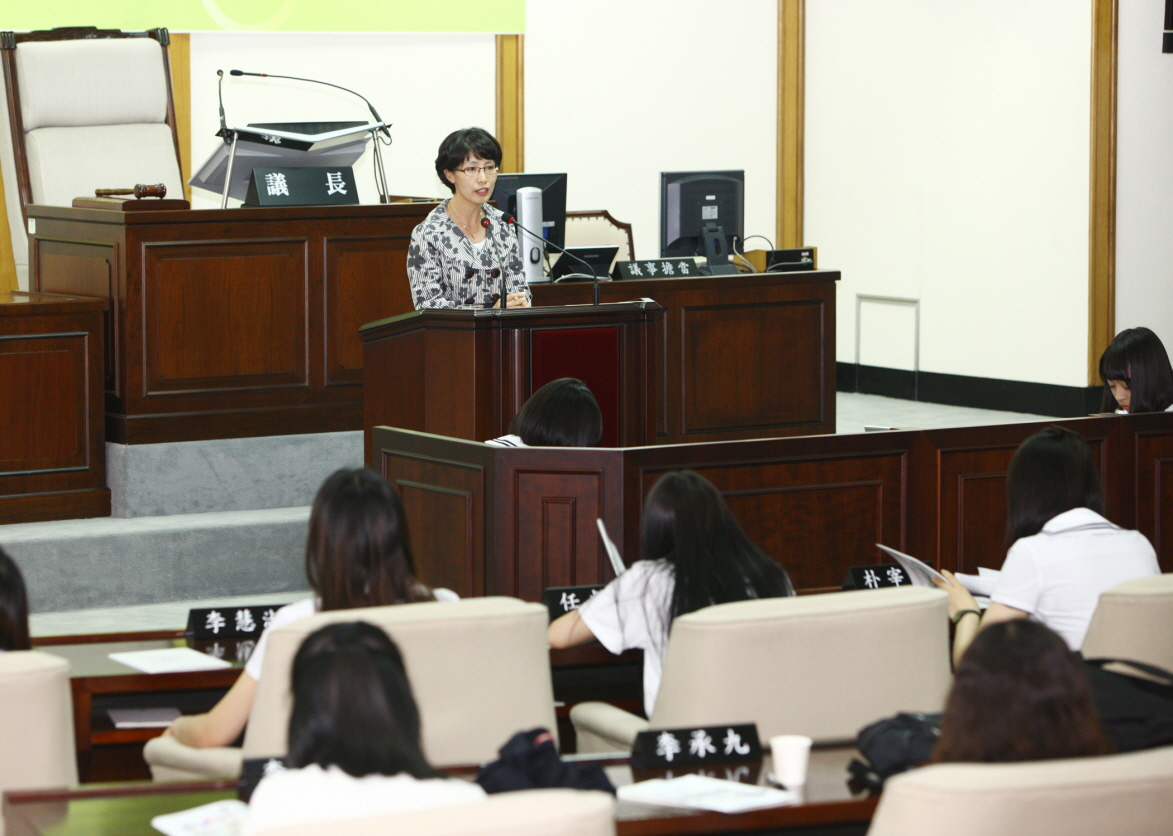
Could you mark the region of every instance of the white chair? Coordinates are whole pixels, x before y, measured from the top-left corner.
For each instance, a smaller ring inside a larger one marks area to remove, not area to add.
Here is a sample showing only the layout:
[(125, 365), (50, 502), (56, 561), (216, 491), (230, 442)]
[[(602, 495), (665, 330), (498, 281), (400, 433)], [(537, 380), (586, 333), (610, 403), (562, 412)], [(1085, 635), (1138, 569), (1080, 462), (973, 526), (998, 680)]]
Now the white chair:
[(616, 260), (635, 260), (632, 225), (615, 219), (605, 210), (566, 212), (565, 247), (618, 246), (619, 250), (608, 269), (608, 273), (613, 269)]
[[(39, 651), (11, 651), (0, 653), (0, 794), (8, 790), (64, 787), (78, 782), (68, 661)], [(5, 830), (0, 820), (0, 836)]]
[(1141, 752), (1086, 758), (1005, 764), (940, 764), (917, 769), (887, 780), (868, 836), (1055, 836), (1164, 836), (1173, 831), (1173, 746)]
[(7, 89), (12, 92), (0, 114), (0, 153), (11, 238), (20, 281), (28, 282), (27, 208), (29, 204), (70, 206), (74, 197), (92, 196), (96, 188), (132, 187), (136, 184), (165, 183), (170, 197), (182, 197), (183, 189), (167, 52), (169, 37), (165, 29), (131, 33), (85, 27), (23, 33), (0, 32), (0, 50)]
[(947, 622), (947, 595), (936, 589), (907, 587), (737, 602), (710, 607), (678, 618), (673, 622), (656, 703), (649, 722), (605, 703), (581, 703), (570, 710), (580, 752), (629, 751), (639, 730), (740, 722), (756, 722), (762, 739), (782, 733), (803, 734), (822, 739), (851, 739), (866, 724), (899, 711), (940, 711), (951, 682)]
[(383, 628), (399, 645), (421, 714), (423, 749), (430, 762), (436, 766), (473, 764), (494, 759), (500, 746), (515, 732), (542, 726), (557, 734), (546, 632), (549, 612), (540, 605), (500, 596), (441, 603), (426, 603), (326, 612), (279, 629), (270, 634), (264, 665), (241, 750), (189, 748), (166, 736), (149, 741), (144, 753), (156, 781), (239, 775), (241, 757), (283, 756), (287, 750), (287, 733), (291, 706), (290, 675), (293, 658), (305, 637), (326, 624), (344, 621), (365, 621)]
[(1173, 671), (1173, 573), (1127, 581), (1102, 593), (1080, 650), (1084, 658), (1115, 658), (1144, 662)]
[(539, 789), (497, 794), (477, 803), (332, 823), (315, 823), (263, 831), (265, 836), (383, 836), (387, 834), (431, 836), (614, 836), (614, 800), (604, 792), (561, 789)]

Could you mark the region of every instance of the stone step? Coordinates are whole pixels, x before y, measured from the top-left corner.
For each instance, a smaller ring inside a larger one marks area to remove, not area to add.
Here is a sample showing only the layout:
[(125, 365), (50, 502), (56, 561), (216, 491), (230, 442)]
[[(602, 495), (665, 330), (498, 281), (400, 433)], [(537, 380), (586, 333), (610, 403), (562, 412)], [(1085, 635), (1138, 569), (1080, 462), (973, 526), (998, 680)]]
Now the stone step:
[(0, 544), (20, 566), (28, 588), (31, 612), (50, 612), (301, 590), (306, 588), (304, 554), (309, 506), (156, 516), (61, 521), (0, 526)]

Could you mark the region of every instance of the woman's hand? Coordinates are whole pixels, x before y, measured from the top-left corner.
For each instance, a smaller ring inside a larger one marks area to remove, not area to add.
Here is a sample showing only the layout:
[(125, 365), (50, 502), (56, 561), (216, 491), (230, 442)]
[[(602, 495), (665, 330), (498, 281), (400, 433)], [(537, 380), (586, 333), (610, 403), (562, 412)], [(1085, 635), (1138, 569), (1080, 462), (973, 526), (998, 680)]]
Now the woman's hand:
[(934, 584), (948, 593), (949, 597), (949, 613), (950, 619), (962, 610), (980, 610), (979, 606), (971, 593), (957, 580), (952, 572), (942, 569), (941, 574), (945, 577), (946, 583), (934, 578)]
[(526, 297), (526, 294), (522, 292), (516, 293), (507, 293), (507, 308), (520, 308), (529, 307), (530, 304)]

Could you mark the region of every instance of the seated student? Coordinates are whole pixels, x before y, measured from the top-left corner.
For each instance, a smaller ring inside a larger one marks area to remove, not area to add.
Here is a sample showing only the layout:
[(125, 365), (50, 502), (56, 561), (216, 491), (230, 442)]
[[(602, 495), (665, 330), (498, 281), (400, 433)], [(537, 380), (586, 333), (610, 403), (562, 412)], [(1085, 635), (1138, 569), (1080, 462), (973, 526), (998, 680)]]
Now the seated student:
[(644, 703), (650, 717), (659, 687), (670, 626), (674, 618), (718, 603), (794, 595), (787, 573), (750, 541), (713, 485), (693, 471), (665, 473), (649, 492), (643, 512), (640, 560), (579, 608), (553, 621), (548, 628), (548, 641), (554, 649), (575, 646), (597, 639), (615, 655), (632, 648), (644, 649)]
[(178, 717), (166, 732), (188, 746), (200, 748), (230, 745), (241, 734), (247, 721), (258, 682), (262, 674), (268, 631), (324, 611), (380, 606), (435, 600), (450, 600), (456, 597), (450, 590), (430, 590), (416, 579), (401, 501), (396, 490), (379, 475), (364, 469), (341, 469), (326, 479), (315, 497), (309, 521), (305, 563), (307, 579), (316, 596), (280, 608), (259, 640), (243, 672), (228, 692), (209, 713)]
[(602, 416), (595, 397), (583, 382), (575, 378), (561, 378), (548, 383), (532, 394), (514, 418), (509, 428), (509, 434), (486, 442), (490, 445), (520, 447), (530, 446), (573, 447), (591, 447), (598, 443), (602, 435)]
[(1082, 662), (1061, 637), (1041, 624), (1024, 620), (995, 623), (976, 637), (958, 666), (943, 715), (941, 734), (934, 752), (933, 762), (1013, 762), (1090, 756), (1109, 753), (1114, 749), (1102, 728)]
[(1126, 330), (1117, 335), (1101, 357), (1099, 367), (1100, 375), (1104, 385), (1102, 411), (1107, 412), (1115, 411), (1129, 413), (1173, 411), (1173, 371), (1165, 347), (1155, 333), (1147, 328), (1141, 327)]
[(949, 583), (942, 585), (950, 595), (950, 614), (956, 624), (953, 657), (956, 665), (979, 629), (995, 622), (1031, 617), (1063, 636), (1071, 650), (1079, 650), (1101, 593), (1124, 581), (1160, 574), (1154, 549), (1143, 534), (1116, 526), (1103, 517), (1101, 488), (1091, 452), (1083, 438), (1066, 429), (1051, 426), (1026, 440), (1013, 455), (1007, 476), (1008, 540), (1011, 544), (986, 612), (981, 614), (972, 595), (946, 570), (941, 571)]
[(0, 547), (0, 652), (8, 650), (27, 650), (31, 648), (28, 621), (28, 605), (26, 589), (21, 572), (16, 564), (4, 550)]
[(251, 799), (244, 834), (253, 834), (295, 825), (342, 821), (420, 809), (463, 804), (485, 799), (485, 791), (475, 783), (441, 777), (428, 763), (420, 746), (420, 717), (398, 648), (380, 628), (359, 621), (328, 625), (306, 637), (292, 665), (292, 710), (288, 732), (290, 769), (262, 778)]

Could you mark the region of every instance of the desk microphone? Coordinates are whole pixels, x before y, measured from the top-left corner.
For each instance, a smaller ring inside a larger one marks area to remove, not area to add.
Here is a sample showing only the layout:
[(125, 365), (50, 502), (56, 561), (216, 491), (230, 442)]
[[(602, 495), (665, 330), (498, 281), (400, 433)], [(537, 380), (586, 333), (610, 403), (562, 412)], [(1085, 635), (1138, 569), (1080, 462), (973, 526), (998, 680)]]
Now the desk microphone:
[(502, 258), (497, 243), (493, 237), (491, 227), (491, 221), (487, 216), (482, 219), (481, 224), (486, 231), (486, 235), (490, 240), (499, 265), (500, 273), (500, 282), (499, 297), (501, 310), (504, 311), (507, 306), (506, 281), (506, 276), (505, 263)]
[[(599, 305), (599, 278), (594, 272), (593, 268), (581, 258), (556, 244), (542, 238), (518, 223), (515, 217), (508, 217), (506, 223), (536, 238), (543, 240), (547, 246), (553, 247), (563, 255), (572, 259), (583, 265), (587, 272), (581, 275), (588, 277), (594, 282), (593, 295), (593, 305)], [(563, 279), (570, 277), (565, 275)]]
[[(377, 111), (368, 99), (355, 91), (332, 83), (307, 78), (270, 74), (249, 72), (233, 69), (230, 74), (237, 77), (244, 76), (286, 79), (318, 84), (335, 88), (356, 96), (364, 101), (377, 122), (383, 122)], [(388, 128), (385, 124), (379, 131), (385, 135), (389, 145), (392, 139)]]
[(222, 94), (222, 87), (224, 72), (221, 68), (217, 70), (218, 82), (218, 90), (220, 130), (216, 135), (221, 137), (225, 144), (230, 144), (230, 139), (231, 133), (227, 126)]

